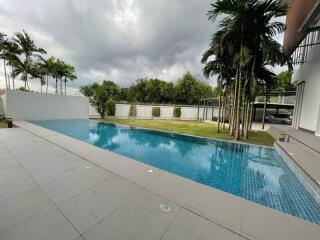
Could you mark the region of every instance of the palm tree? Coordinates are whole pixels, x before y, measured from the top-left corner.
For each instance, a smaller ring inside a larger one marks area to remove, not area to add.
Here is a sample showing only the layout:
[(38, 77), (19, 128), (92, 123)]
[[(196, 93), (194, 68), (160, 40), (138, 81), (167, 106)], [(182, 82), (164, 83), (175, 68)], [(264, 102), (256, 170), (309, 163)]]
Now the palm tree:
[(43, 67), (42, 63), (38, 62), (34, 63), (32, 63), (31, 70), (31, 74), (30, 72), (31, 78), (35, 79), (39, 79), (40, 81), (40, 91), (42, 94), (43, 85), (46, 83), (45, 78), (45, 77), (47, 73), (47, 69)]
[[(255, 96), (257, 87), (266, 90), (270, 78), (265, 76), (258, 75), (258, 72), (267, 65), (284, 64), (287, 59), (283, 53), (280, 45), (272, 39), (277, 33), (281, 33), (284, 29), (284, 24), (273, 20), (277, 16), (284, 14), (286, 9), (283, 8), (278, 0), (259, 0), (255, 1), (239, 0), (217, 0), (215, 3), (211, 4), (212, 8), (208, 13), (209, 20), (216, 21), (217, 16), (224, 15), (224, 19), (220, 23), (220, 28), (213, 38), (210, 46), (213, 50), (209, 56), (214, 55), (220, 58), (226, 55), (229, 61), (226, 66), (228, 71), (235, 72), (233, 80), (228, 82), (234, 90), (233, 97), (232, 124), (230, 128), (230, 133), (238, 140), (241, 135), (248, 136), (245, 130), (248, 125), (248, 109)], [(214, 73), (218, 70), (220, 73), (224, 72), (222, 69), (210, 68), (211, 64), (207, 57), (204, 61), (207, 67), (206, 71)], [(241, 111), (243, 116), (242, 123), (242, 131), (240, 131), (240, 119)], [(230, 52), (229, 47), (231, 47), (231, 55)]]
[(66, 64), (65, 67), (64, 82), (64, 93), (66, 96), (66, 84), (68, 80), (71, 81), (75, 80), (78, 77), (75, 74), (75, 68), (73, 66)]
[(18, 58), (19, 59), (12, 60), (10, 64), (12, 64), (12, 72), (11, 74), (13, 78), (15, 78), (19, 75), (21, 75), (21, 80), (24, 81), (25, 86), (24, 87), (25, 91), (29, 89), (28, 80), (27, 82), (28, 76), (28, 75), (32, 74), (32, 72), (33, 64), (31, 60), (26, 60), (22, 61)]
[(4, 73), (6, 85), (6, 88), (8, 88), (8, 84), (6, 68), (6, 60), (4, 54), (5, 50), (7, 46), (8, 42), (6, 38), (6, 34), (0, 32), (0, 58), (3, 59)]
[(46, 59), (41, 56), (39, 56), (39, 60), (42, 68), (45, 73), (46, 91), (46, 93), (48, 93), (49, 79), (50, 75), (52, 77), (55, 77), (56, 67), (56, 57), (55, 59), (52, 55), (50, 58)]
[(21, 54), (21, 51), (19, 47), (15, 42), (11, 41), (8, 40), (7, 43), (4, 48), (2, 54), (3, 59), (7, 61), (8, 62), (4, 64), (7, 65), (11, 66), (11, 74), (7, 74), (7, 78), (9, 85), (9, 89), (10, 87), (10, 76), (12, 79), (12, 85), (14, 90), (15, 88), (15, 79), (12, 75), (12, 73), (13, 63), (19, 59), (19, 55)]
[[(26, 31), (22, 30), (24, 31), (21, 33), (19, 32), (14, 34), (13, 42), (14, 41), (20, 47), (21, 51), (25, 56), (24, 64), (28, 65), (29, 64), (32, 62), (31, 57), (35, 54), (33, 53), (44, 54), (47, 52), (45, 50), (36, 46), (34, 42)], [(25, 87), (28, 86), (28, 74), (32, 73), (30, 72), (23, 72), (22, 75), (25, 75), (21, 78), (25, 80)], [(32, 69), (30, 68), (26, 68), (30, 70)]]

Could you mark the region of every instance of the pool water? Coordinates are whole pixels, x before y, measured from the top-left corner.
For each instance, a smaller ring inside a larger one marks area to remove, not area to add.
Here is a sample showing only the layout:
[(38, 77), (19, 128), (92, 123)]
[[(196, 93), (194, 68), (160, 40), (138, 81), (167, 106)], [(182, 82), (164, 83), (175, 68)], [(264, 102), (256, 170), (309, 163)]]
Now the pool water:
[(69, 136), (99, 147), (128, 157), (200, 183), (246, 199), (257, 203), (309, 221), (320, 225), (320, 203), (319, 196), (308, 187), (306, 182), (296, 175), (281, 156), (272, 148), (207, 139), (136, 128), (98, 122), (91, 120), (51, 120), (49, 121), (34, 121), (33, 123)]

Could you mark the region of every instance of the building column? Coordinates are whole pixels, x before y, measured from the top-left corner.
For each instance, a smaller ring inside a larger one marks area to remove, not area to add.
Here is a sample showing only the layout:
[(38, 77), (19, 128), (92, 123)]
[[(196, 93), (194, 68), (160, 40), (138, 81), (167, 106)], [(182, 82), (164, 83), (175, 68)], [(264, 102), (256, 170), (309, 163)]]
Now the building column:
[(292, 126), (293, 128), (297, 128), (298, 109), (300, 98), (300, 84), (298, 84), (296, 90), (296, 97), (294, 109), (293, 120)]

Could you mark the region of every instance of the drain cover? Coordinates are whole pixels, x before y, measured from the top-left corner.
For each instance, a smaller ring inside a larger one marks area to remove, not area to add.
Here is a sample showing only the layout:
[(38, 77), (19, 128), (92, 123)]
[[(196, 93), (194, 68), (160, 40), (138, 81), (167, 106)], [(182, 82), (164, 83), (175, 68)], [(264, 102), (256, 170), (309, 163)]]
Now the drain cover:
[(160, 204), (160, 210), (165, 213), (169, 213), (171, 211), (171, 207), (167, 204), (163, 203), (164, 204)]

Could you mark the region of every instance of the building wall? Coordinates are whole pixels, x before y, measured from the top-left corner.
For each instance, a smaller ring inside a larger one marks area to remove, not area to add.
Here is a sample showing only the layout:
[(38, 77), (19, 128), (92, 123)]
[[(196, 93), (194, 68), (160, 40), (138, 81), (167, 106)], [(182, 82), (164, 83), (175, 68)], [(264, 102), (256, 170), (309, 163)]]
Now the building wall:
[(298, 94), (302, 97), (297, 98), (297, 103), (296, 105), (298, 113), (295, 113), (295, 116), (298, 121), (296, 126), (302, 128), (312, 131), (316, 132), (320, 129), (316, 129), (319, 125), (320, 92), (320, 46), (315, 46), (309, 49), (308, 61), (302, 65), (294, 75), (292, 81), (297, 84), (299, 84)]
[(314, 7), (318, 0), (290, 0), (286, 18), (286, 30), (284, 34), (284, 49), (287, 54), (290, 55), (303, 39), (306, 33), (304, 32), (300, 32), (299, 30), (311, 11)]
[(70, 96), (47, 94), (36, 93), (30, 92), (25, 92), (17, 90), (6, 90), (3, 100), (4, 104), (5, 116), (8, 118), (12, 118), (15, 120), (39, 120), (62, 119), (89, 119), (89, 103), (88, 98), (84, 97), (74, 96)]

